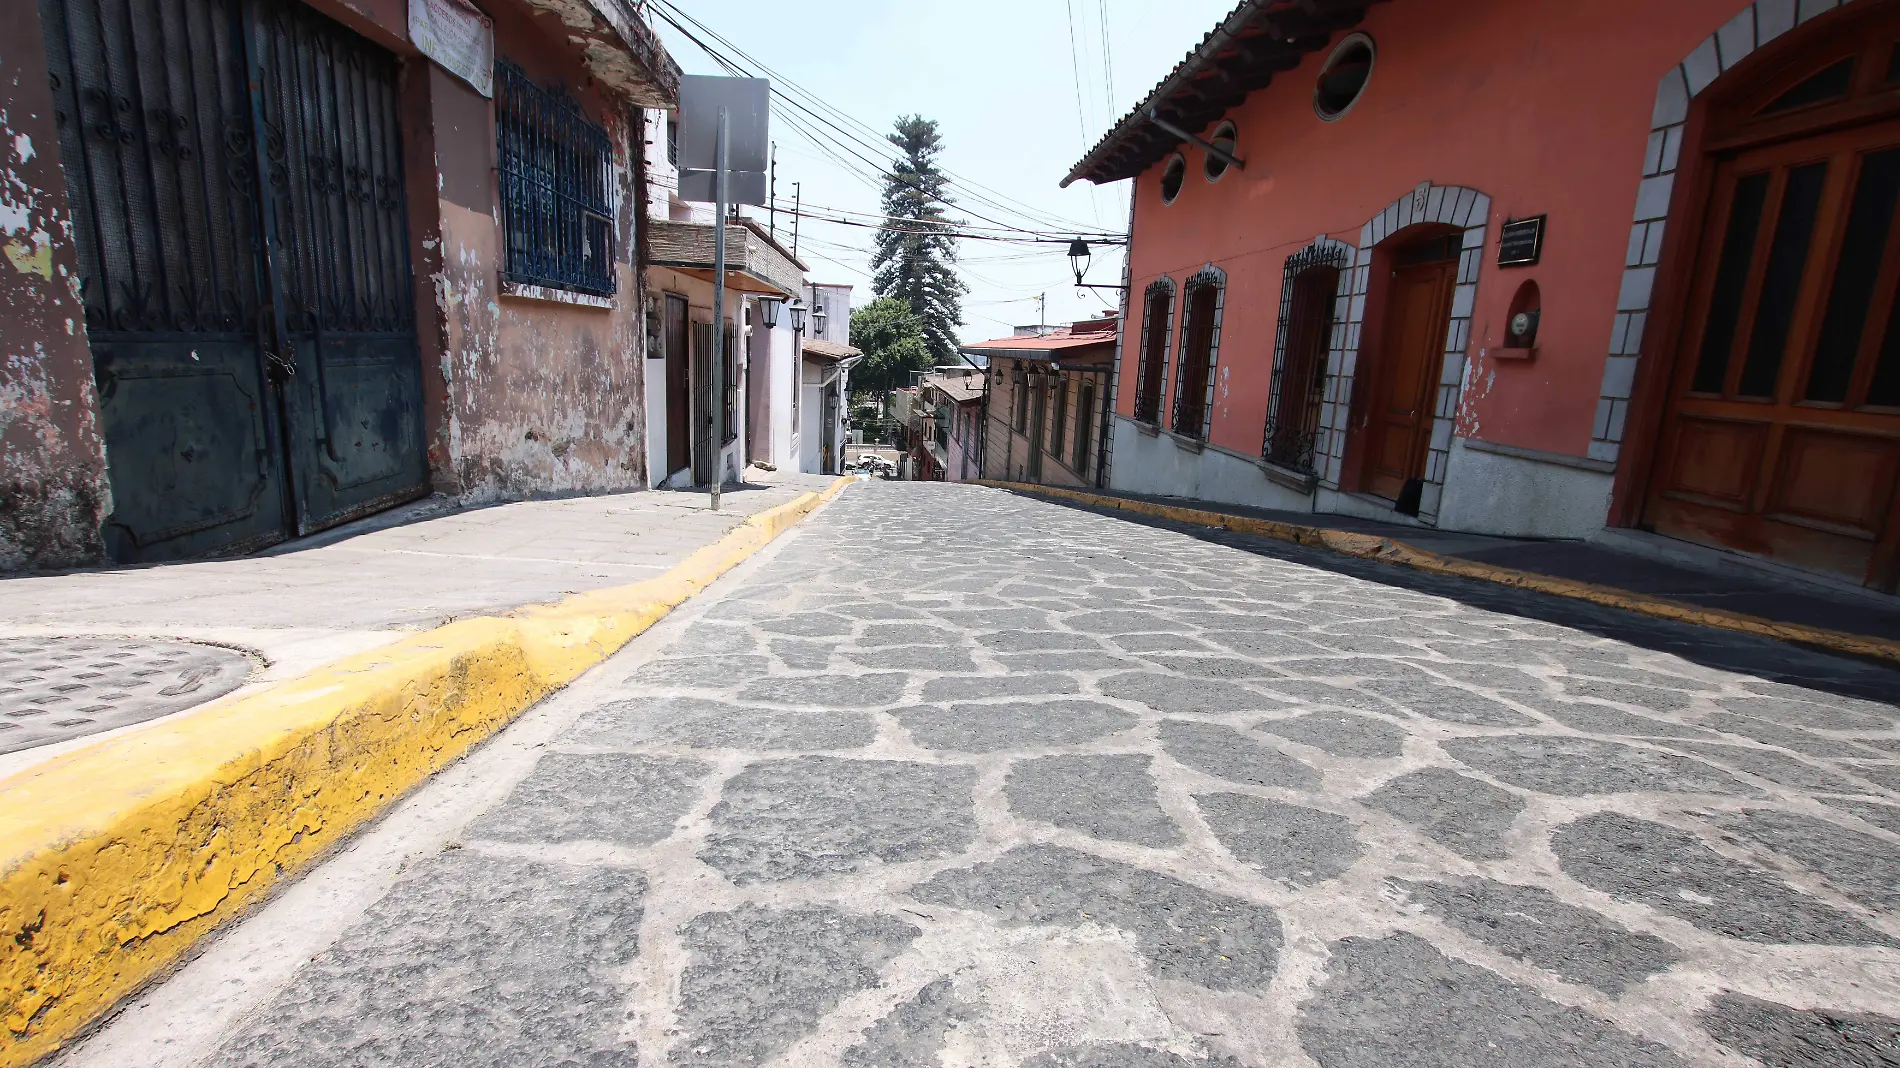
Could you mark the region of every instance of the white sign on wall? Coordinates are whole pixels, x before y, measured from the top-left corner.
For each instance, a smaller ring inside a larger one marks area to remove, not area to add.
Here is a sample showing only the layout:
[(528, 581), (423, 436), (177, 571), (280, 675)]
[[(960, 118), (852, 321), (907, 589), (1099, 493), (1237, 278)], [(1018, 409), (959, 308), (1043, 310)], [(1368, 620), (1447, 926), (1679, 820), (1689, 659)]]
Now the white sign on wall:
[(494, 50), (492, 20), (460, 0), (409, 0), (409, 32), (412, 41), (421, 52), (450, 73), (464, 80), (485, 97), (493, 98)]

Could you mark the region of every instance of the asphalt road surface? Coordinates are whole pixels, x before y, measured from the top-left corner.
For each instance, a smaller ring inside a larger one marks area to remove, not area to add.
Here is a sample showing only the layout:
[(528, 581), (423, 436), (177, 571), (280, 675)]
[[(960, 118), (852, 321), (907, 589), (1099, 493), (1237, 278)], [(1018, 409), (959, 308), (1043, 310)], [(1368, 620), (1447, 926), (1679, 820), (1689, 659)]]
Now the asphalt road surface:
[(853, 487), (807, 524), (416, 795), (69, 1056), (69, 1065), (356, 1066), (982, 1065), (1085, 1066), (1871, 1066), (1900, 1063), (1900, 675), (1773, 643), (1238, 537), (1148, 525), (970, 486), (876, 482)]

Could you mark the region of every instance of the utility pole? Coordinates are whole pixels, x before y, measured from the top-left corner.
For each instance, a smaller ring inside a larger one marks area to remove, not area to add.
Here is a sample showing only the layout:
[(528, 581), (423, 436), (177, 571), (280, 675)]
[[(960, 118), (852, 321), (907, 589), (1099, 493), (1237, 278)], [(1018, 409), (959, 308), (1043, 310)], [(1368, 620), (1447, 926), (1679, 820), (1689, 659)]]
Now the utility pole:
[(802, 183), (794, 181), (794, 202), (792, 251), (794, 260), (798, 259), (799, 233), (799, 221), (801, 217), (802, 195)]
[(710, 378), (713, 469), (710, 481), (710, 511), (719, 512), (725, 464), (723, 452), (724, 376), (727, 343), (724, 310), (726, 295), (726, 248), (728, 191), (729, 109), (721, 105), (717, 110), (714, 182), (716, 205), (714, 273), (716, 277), (713, 308), (714, 351), (710, 360)]
[(769, 173), (768, 208), (768, 230), (772, 238), (776, 240), (775, 218), (776, 198), (776, 142), (771, 142)]
[(1039, 304), (1039, 322), (1038, 329), (1039, 333), (1046, 332), (1046, 292), (1038, 295), (1037, 299)]

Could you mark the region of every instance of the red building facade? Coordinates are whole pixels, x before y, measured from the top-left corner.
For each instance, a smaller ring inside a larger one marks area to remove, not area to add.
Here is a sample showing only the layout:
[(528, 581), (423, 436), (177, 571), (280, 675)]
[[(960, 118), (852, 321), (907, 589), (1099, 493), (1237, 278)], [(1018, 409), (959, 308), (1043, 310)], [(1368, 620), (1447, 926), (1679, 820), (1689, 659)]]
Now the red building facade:
[(1245, 2), (1079, 164), (1068, 180), (1135, 180), (1127, 305), (1119, 357), (1109, 483), (1119, 489), (1380, 518), (1492, 534), (1586, 537), (1629, 526), (1890, 590), (1900, 575), (1894, 485), (1900, 474), (1900, 324), (1888, 323), (1900, 270), (1895, 208), (1900, 164), (1900, 5), (1888, 0), (1600, 0), (1392, 0), (1388, 2)]

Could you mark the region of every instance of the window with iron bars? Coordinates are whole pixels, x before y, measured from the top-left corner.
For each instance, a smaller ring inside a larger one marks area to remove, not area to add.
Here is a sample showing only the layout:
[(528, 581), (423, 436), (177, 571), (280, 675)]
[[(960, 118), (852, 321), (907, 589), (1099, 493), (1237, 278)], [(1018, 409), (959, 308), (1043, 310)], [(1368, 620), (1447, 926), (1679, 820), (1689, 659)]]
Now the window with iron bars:
[(1316, 450), (1334, 321), (1334, 306), (1341, 276), (1351, 260), (1349, 252), (1341, 245), (1311, 245), (1286, 260), (1262, 454), (1268, 462), (1309, 474), (1316, 473)]
[(506, 246), (504, 276), (510, 282), (566, 289), (602, 296), (612, 295), (616, 288), (613, 247), (612, 152), (607, 130), (589, 120), (577, 102), (561, 88), (537, 86), (520, 66), (502, 59), (496, 69), (498, 169)]

